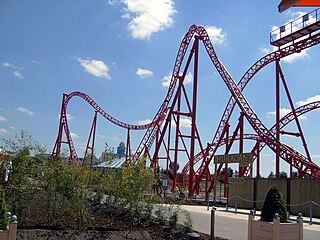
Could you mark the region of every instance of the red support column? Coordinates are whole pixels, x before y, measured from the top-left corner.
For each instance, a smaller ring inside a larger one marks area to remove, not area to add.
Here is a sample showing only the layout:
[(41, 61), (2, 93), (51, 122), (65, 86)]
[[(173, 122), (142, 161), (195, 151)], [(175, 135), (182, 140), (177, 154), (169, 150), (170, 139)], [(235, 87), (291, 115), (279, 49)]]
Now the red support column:
[[(226, 160), (225, 167), (224, 184), (224, 197), (227, 197), (228, 199), (228, 184), (227, 186), (228, 182), (228, 163)], [(226, 130), (226, 135), (225, 139), (226, 143), (225, 146), (226, 144), (226, 150), (225, 154), (228, 154), (230, 149), (229, 147), (229, 143), (228, 138), (229, 140), (229, 134), (230, 124), (228, 123), (227, 122), (225, 126)]]
[(167, 141), (166, 156), (166, 174), (168, 177), (168, 165), (170, 157), (170, 153), (171, 135), (172, 117), (172, 112), (170, 112), (168, 116), (168, 122), (169, 120), (168, 125), (169, 125), (167, 137)]
[[(131, 155), (130, 157), (131, 153), (130, 138), (130, 128), (128, 128), (127, 131), (127, 135), (126, 150), (126, 163), (127, 165), (129, 158), (130, 160)], [(147, 148), (146, 150), (148, 150)]]
[(260, 177), (260, 142), (258, 139), (257, 144), (257, 156), (256, 160), (257, 164), (256, 169), (256, 178), (259, 179)]
[(64, 104), (65, 100), (65, 94), (63, 94), (61, 109), (60, 116), (60, 120), (59, 125), (58, 134), (54, 148), (51, 156), (56, 158), (57, 162), (58, 161), (60, 160), (60, 156), (62, 140), (62, 133), (64, 126), (64, 119), (66, 114), (65, 113), (65, 108)]
[(193, 196), (194, 190), (193, 186), (194, 170), (194, 163), (195, 147), (196, 127), (196, 118), (197, 98), (197, 94), (198, 74), (198, 64), (199, 44), (199, 37), (195, 35), (195, 40), (194, 47), (195, 45), (194, 52), (194, 69), (193, 88), (193, 92), (192, 109), (191, 116), (192, 120), (191, 131), (190, 155), (190, 161), (189, 182), (189, 197)]
[(294, 116), (297, 127), (299, 131), (299, 134), (301, 138), (302, 143), (308, 159), (310, 163), (311, 162), (312, 162), (310, 153), (309, 152), (307, 145), (307, 143), (304, 136), (301, 125), (298, 119), (295, 109), (293, 101), (290, 94), (289, 89), (287, 85), (281, 68), (279, 64), (279, 71), (282, 81), (287, 97), (292, 111)]
[[(175, 142), (174, 153), (174, 157), (173, 176), (173, 183), (172, 190), (175, 191), (176, 185), (177, 168), (178, 156), (179, 150), (178, 152), (179, 146), (179, 139), (180, 121), (180, 113), (179, 115), (181, 108), (181, 92), (183, 91), (179, 91), (178, 95), (177, 106), (177, 111), (178, 113), (176, 119), (177, 120), (176, 123)], [(183, 83), (184, 79), (180, 77), (179, 79), (181, 87), (183, 86)]]
[[(279, 126), (280, 118), (280, 75), (279, 71), (280, 67), (279, 60), (276, 60), (276, 120), (275, 118), (276, 124), (276, 138), (279, 143), (280, 141), (280, 124)], [(276, 155), (276, 172), (275, 174), (277, 179), (281, 178), (280, 177), (280, 149), (278, 145), (277, 144)]]
[[(239, 122), (240, 132), (239, 149), (239, 153), (241, 154), (243, 153), (244, 143), (243, 144), (244, 140), (244, 113), (242, 112), (240, 113)], [(239, 176), (243, 176), (244, 174), (245, 167), (241, 166), (241, 163), (239, 163)]]
[[(88, 150), (91, 149), (90, 162), (90, 170), (92, 170), (92, 163), (94, 154), (94, 150), (95, 136), (96, 127), (97, 111), (95, 111), (95, 113), (92, 125), (90, 131), (90, 133), (88, 139), (84, 156), (84, 161), (83, 159), (82, 167), (85, 167), (87, 159)], [(92, 138), (92, 143), (90, 147), (91, 136)]]
[[(155, 167), (154, 168), (154, 172), (155, 176), (157, 174), (158, 162), (158, 151), (156, 151), (152, 159), (150, 159), (151, 161), (151, 166)], [(159, 137), (160, 129), (158, 129), (156, 136), (155, 149), (158, 149), (160, 144), (159, 143)], [(157, 128), (160, 128), (159, 124), (158, 126), (157, 124)]]
[(95, 138), (96, 133), (96, 129), (97, 115), (97, 111), (95, 112), (94, 121), (94, 126), (92, 140), (92, 148), (90, 166), (90, 171), (92, 171), (92, 166), (94, 154)]

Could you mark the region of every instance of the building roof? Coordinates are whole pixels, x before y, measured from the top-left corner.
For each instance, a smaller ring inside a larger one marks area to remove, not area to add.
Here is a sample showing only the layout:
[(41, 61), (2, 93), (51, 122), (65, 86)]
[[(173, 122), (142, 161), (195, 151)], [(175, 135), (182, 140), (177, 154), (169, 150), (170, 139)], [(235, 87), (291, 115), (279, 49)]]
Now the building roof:
[(126, 160), (125, 156), (120, 158), (116, 158), (112, 160), (109, 162), (102, 162), (101, 164), (95, 165), (92, 167), (97, 168), (121, 168), (125, 162)]
[(298, 7), (305, 7), (320, 6), (320, 1), (318, 0), (282, 0), (278, 6), (278, 9), (280, 13), (283, 12), (291, 7), (295, 6)]

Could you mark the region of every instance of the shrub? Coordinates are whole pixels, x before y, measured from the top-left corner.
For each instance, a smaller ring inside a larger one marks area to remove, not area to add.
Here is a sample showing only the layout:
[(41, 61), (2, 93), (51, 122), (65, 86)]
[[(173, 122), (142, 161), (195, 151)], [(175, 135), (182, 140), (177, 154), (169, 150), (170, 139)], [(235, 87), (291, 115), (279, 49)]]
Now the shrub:
[(0, 229), (2, 230), (6, 230), (8, 225), (7, 209), (6, 207), (4, 191), (2, 190), (0, 190), (0, 205), (1, 203), (0, 208)]
[(275, 186), (270, 187), (266, 196), (261, 214), (261, 220), (269, 222), (273, 221), (274, 215), (277, 213), (279, 215), (281, 223), (282, 222), (286, 222), (287, 220), (287, 211), (282, 196), (278, 187), (274, 185)]
[(178, 214), (179, 208), (176, 208), (172, 209), (172, 210), (169, 216), (169, 227), (173, 229), (176, 229), (178, 221), (179, 216)]
[(161, 225), (165, 225), (167, 221), (166, 216), (166, 208), (162, 205), (158, 205), (158, 209), (155, 212), (155, 214)]
[(193, 223), (192, 220), (190, 212), (189, 212), (185, 210), (181, 211), (183, 212), (185, 220), (184, 220), (183, 224), (183, 228), (184, 232), (189, 233), (187, 232), (191, 232)]

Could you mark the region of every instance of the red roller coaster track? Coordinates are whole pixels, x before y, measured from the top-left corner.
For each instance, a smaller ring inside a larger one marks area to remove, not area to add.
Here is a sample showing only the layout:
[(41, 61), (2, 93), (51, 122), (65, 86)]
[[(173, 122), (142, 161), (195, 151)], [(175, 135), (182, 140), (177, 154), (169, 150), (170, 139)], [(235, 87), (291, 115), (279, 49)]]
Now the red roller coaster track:
[[(269, 54), (265, 56), (260, 59), (248, 69), (241, 79), (238, 84), (240, 90), (243, 91), (244, 89), (250, 81), (262, 68), (275, 61), (290, 55), (296, 53), (300, 52), (305, 49), (311, 47), (320, 43), (320, 34), (311, 37), (303, 40), (299, 42), (278, 50)], [(226, 107), (216, 132), (212, 141), (211, 147), (209, 150), (208, 156), (206, 158), (202, 163), (197, 173), (200, 174), (206, 169), (217, 149), (219, 144), (214, 144), (220, 142), (224, 133), (225, 125), (229, 120), (236, 105), (236, 100), (232, 95)], [(204, 159), (201, 151), (195, 157), (195, 163)], [(184, 176), (189, 170), (190, 164), (188, 162), (182, 172)]]
[[(229, 90), (231, 95), (211, 144), (204, 150), (199, 139), (202, 150), (197, 154), (194, 154), (194, 146), (191, 146), (189, 156), (191, 160), (184, 166), (181, 176), (187, 176), (189, 173), (189, 195), (194, 193), (195, 187), (195, 174), (200, 180), (208, 170), (211, 161), (218, 148), (225, 143), (236, 141), (239, 137), (235, 135), (226, 140), (226, 128), (236, 104), (240, 109), (243, 115), (256, 133), (250, 135), (242, 134), (242, 138), (253, 139), (258, 141), (252, 152), (257, 156), (259, 151), (265, 146), (267, 146), (285, 161), (298, 170), (301, 176), (307, 174), (315, 178), (320, 179), (320, 168), (316, 164), (312, 162), (307, 151), (307, 158), (288, 146), (280, 142), (277, 136), (282, 128), (291, 121), (296, 120), (298, 128), (300, 126), (297, 119), (300, 115), (312, 110), (319, 108), (319, 102), (312, 103), (293, 110), (292, 112), (279, 121), (269, 130), (265, 126), (251, 107), (242, 92), (249, 82), (262, 68), (275, 61), (278, 67), (280, 59), (308, 48), (316, 45), (320, 43), (320, 33), (308, 36), (307, 38), (283, 47), (263, 57), (250, 67), (237, 84), (219, 59), (213, 47), (209, 37), (206, 31), (202, 26), (192, 25), (184, 37), (178, 51), (168, 91), (164, 100), (151, 123), (144, 125), (134, 125), (125, 123), (116, 119), (100, 108), (89, 96), (84, 93), (78, 92), (63, 95), (59, 129), (58, 135), (54, 149), (53, 154), (58, 159), (60, 155), (61, 143), (68, 143), (72, 160), (79, 161), (73, 144), (67, 121), (67, 107), (68, 103), (72, 97), (77, 96), (83, 99), (98, 113), (113, 124), (128, 130), (146, 130), (146, 131), (137, 149), (131, 158), (133, 164), (140, 158), (142, 153), (150, 150), (156, 139), (155, 156), (157, 155), (165, 133), (160, 130), (165, 118), (167, 125), (171, 116), (176, 113), (187, 116), (192, 118), (192, 126), (191, 139), (200, 138), (196, 126), (196, 106), (195, 101), (196, 91), (194, 90), (194, 99), (192, 104), (188, 104), (191, 113), (181, 113), (179, 109), (175, 112), (174, 107), (179, 100), (181, 92), (186, 92), (182, 84), (193, 54), (195, 58), (195, 72), (197, 73), (197, 60), (198, 42), (202, 42), (209, 56), (212, 63)], [(185, 69), (181, 73), (181, 67), (186, 55), (187, 50), (193, 37), (195, 39), (195, 43), (188, 58)], [(93, 142), (91, 147), (92, 151), (94, 147), (95, 124), (96, 116), (93, 122), (87, 147), (88, 150), (91, 136), (93, 135)], [(194, 173), (194, 165), (202, 160), (199, 169)], [(248, 174), (249, 166), (243, 169), (243, 175)], [(304, 143), (305, 142), (301, 129), (299, 135)], [(64, 130), (66, 137), (66, 141), (61, 140)], [(283, 75), (279, 65), (280, 75)], [(169, 145), (164, 147), (169, 149)], [(191, 145), (195, 143), (191, 141)], [(178, 151), (177, 146), (175, 151)], [(161, 135), (159, 139), (159, 132)]]
[(84, 93), (77, 91), (68, 94), (64, 94), (62, 104), (60, 118), (60, 122), (59, 131), (55, 146), (53, 151), (53, 155), (59, 158), (60, 154), (60, 149), (62, 141), (62, 130), (64, 129), (66, 134), (67, 142), (68, 143), (72, 161), (78, 161), (78, 157), (73, 143), (69, 128), (67, 122), (67, 107), (70, 100), (74, 97), (79, 97), (86, 101), (94, 110), (106, 119), (112, 123), (122, 128), (129, 130), (143, 130), (149, 128), (162, 122), (164, 117), (166, 113), (166, 108), (158, 118), (151, 122), (147, 124), (138, 125), (128, 124), (121, 121), (113, 117), (101, 108), (91, 97)]

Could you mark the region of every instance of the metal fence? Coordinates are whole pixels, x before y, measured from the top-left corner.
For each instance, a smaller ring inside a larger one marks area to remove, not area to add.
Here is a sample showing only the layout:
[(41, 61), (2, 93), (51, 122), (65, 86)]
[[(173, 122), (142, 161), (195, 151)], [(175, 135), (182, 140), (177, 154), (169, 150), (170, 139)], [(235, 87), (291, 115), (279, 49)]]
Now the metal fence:
[[(313, 205), (316, 206), (320, 207), (320, 204), (316, 202), (312, 201), (307, 201), (307, 202), (296, 204), (284, 204), (288, 207), (299, 206), (308, 205), (309, 207), (309, 224), (312, 225), (314, 221), (313, 220)], [(226, 202), (226, 210), (229, 210), (229, 204), (228, 204), (230, 200), (234, 199), (234, 213), (237, 214), (238, 212), (238, 200), (240, 199), (247, 202), (254, 203), (254, 202), (259, 203), (257, 202), (263, 203), (264, 201), (265, 200), (260, 200), (254, 201), (243, 198), (236, 194), (236, 195), (233, 196), (228, 198)], [(254, 212), (256, 216), (256, 211), (254, 208)], [(320, 224), (320, 219), (319, 222), (317, 221), (318, 224)], [(290, 216), (289, 214), (288, 219)], [(287, 213), (290, 214), (290, 212)]]

